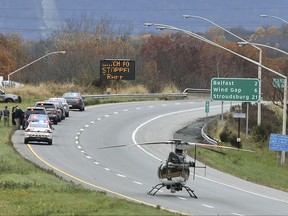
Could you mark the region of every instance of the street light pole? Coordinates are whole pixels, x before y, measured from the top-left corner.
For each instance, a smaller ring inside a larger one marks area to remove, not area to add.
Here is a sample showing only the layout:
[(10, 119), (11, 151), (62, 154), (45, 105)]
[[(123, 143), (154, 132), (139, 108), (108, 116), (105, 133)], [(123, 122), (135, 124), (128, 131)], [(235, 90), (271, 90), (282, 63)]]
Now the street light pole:
[(58, 53), (64, 54), (67, 52), (65, 51), (56, 51), (48, 53), (47, 54), (31, 62), (16, 70), (8, 74), (8, 81), (10, 85), (10, 76), (29, 66), (38, 61), (48, 56), (55, 54), (60, 54)]
[[(288, 21), (284, 19), (277, 16), (269, 15), (260, 15), (260, 17), (264, 18), (268, 18), (268, 17), (277, 19), (282, 21), (287, 24), (288, 24)], [(282, 151), (281, 156), (281, 164), (283, 165), (285, 162), (285, 151)], [(284, 91), (284, 95), (286, 90), (287, 93), (287, 77), (285, 80)], [(282, 134), (286, 134), (286, 121), (285, 123), (285, 132), (282, 131)], [(287, 107), (287, 103), (285, 101), (284, 105), (285, 109)], [(282, 54), (284, 52), (283, 50)], [(284, 108), (283, 111), (284, 113)]]
[[(249, 43), (249, 42), (235, 34), (228, 30), (216, 23), (206, 18), (200, 16), (190, 15), (184, 15), (181, 17), (186, 18), (193, 18), (200, 19), (206, 21), (219, 28), (233, 36), (241, 40), (241, 41)], [(258, 71), (259, 87), (259, 92), (260, 98), (258, 102), (257, 120), (257, 125), (260, 126), (261, 124), (261, 83), (262, 75), (261, 68), (262, 67), (258, 66)], [(262, 62), (262, 49), (258, 47), (255, 45), (252, 44), (250, 45), (259, 51), (259, 63), (261, 66)]]
[[(275, 47), (270, 46), (263, 44), (248, 42), (249, 43), (243, 42), (237, 42), (238, 45), (242, 45), (251, 44), (258, 46), (262, 46), (263, 47), (272, 49), (280, 52), (288, 56), (288, 53), (282, 50)], [(282, 151), (281, 154), (281, 165), (284, 165), (285, 161), (285, 151)], [(283, 121), (282, 134), (282, 135), (286, 135), (286, 123), (285, 121), (285, 125)], [(285, 80), (284, 78), (284, 93), (285, 95), (285, 91), (286, 89), (286, 93), (287, 95), (287, 76)], [(284, 111), (284, 106), (286, 109), (287, 105), (285, 101), (285, 104), (283, 101), (283, 113)], [(286, 96), (284, 95), (284, 98), (288, 97), (287, 96), (286, 94)]]
[(270, 18), (268, 17), (273, 18), (274, 18), (282, 21), (286, 23), (287, 25), (288, 23), (288, 21), (287, 21), (284, 19), (277, 16), (269, 15), (260, 15), (260, 17), (265, 18)]
[[(193, 32), (175, 27), (169, 25), (152, 23), (145, 23), (145, 26), (149, 27), (150, 26), (156, 26), (158, 29), (163, 30), (165, 29), (170, 30), (179, 31), (189, 35), (193, 37), (208, 43), (214, 46), (218, 47), (227, 51), (235, 55), (248, 61), (277, 75), (283, 78), (284, 78), (284, 89), (283, 104), (287, 104), (287, 76), (285, 76), (276, 71), (261, 64), (260, 63), (241, 55), (240, 54), (222, 46), (199, 35)], [(283, 106), (282, 128), (282, 134), (284, 135), (286, 134), (286, 130), (287, 110), (287, 106)], [(283, 162), (282, 160), (281, 163)]]

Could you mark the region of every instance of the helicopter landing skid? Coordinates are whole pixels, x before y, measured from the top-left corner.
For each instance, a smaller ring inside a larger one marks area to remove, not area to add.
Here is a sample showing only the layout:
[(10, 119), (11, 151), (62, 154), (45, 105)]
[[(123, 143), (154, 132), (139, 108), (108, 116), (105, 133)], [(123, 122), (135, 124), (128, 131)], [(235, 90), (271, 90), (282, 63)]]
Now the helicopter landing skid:
[[(165, 185), (161, 183), (160, 183), (156, 185), (146, 194), (148, 194), (154, 196), (161, 188), (165, 187)], [(198, 198), (192, 189), (186, 186), (182, 185), (182, 187), (186, 189), (186, 190), (190, 196), (191, 197), (195, 198), (196, 199)]]
[(198, 198), (192, 189), (186, 186), (181, 186), (184, 187), (190, 196), (190, 197), (194, 197), (196, 200)]

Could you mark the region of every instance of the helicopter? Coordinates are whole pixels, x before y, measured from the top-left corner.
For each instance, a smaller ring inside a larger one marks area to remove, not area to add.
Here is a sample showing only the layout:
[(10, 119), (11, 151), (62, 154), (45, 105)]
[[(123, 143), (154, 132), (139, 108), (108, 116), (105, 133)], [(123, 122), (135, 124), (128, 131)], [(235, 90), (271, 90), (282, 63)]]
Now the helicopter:
[(169, 190), (170, 188), (171, 193), (175, 193), (177, 191), (181, 191), (184, 187), (188, 193), (191, 197), (198, 198), (192, 189), (185, 185), (190, 175), (190, 168), (193, 167), (195, 171), (196, 161), (187, 161), (186, 158), (187, 147), (192, 147), (188, 143), (184, 143), (177, 139), (166, 142), (175, 146), (169, 154), (167, 160), (161, 162), (160, 166), (158, 168), (157, 173), (160, 183), (154, 186), (148, 193), (150, 195), (155, 195), (161, 188), (165, 187)]
[[(194, 192), (190, 187), (186, 186), (186, 184), (190, 176), (190, 168), (194, 168), (193, 175), (193, 180), (195, 177), (195, 168), (206, 168), (206, 166), (196, 166), (196, 146), (205, 147), (212, 147), (228, 149), (243, 151), (254, 152), (251, 150), (242, 149), (220, 145), (205, 144), (201, 143), (184, 142), (180, 139), (174, 139), (169, 141), (163, 141), (140, 143), (141, 144), (120, 145), (108, 146), (97, 148), (100, 149), (122, 147), (138, 145), (150, 145), (165, 144), (169, 144), (173, 147), (166, 160), (161, 161), (160, 165), (158, 166), (157, 173), (158, 178), (160, 182), (153, 187), (147, 194), (153, 196), (161, 189), (165, 187), (172, 193), (178, 192), (183, 190), (183, 188), (187, 191), (190, 196), (197, 199), (198, 198)], [(192, 147), (195, 147), (194, 161), (186, 161), (187, 150)]]

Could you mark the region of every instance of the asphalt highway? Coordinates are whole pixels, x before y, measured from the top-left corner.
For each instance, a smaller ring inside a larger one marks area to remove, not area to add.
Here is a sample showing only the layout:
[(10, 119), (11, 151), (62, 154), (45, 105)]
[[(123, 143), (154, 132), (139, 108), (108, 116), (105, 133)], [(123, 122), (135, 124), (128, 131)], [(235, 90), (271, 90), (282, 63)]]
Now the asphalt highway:
[[(84, 112), (76, 111), (70, 111), (70, 117), (55, 126), (53, 144), (52, 146), (35, 143), (24, 144), (23, 130), (19, 130), (13, 135), (12, 140), (16, 149), (26, 158), (44, 168), (53, 170), (57, 174), (66, 179), (82, 185), (87, 188), (106, 192), (110, 195), (153, 206), (160, 206), (166, 209), (191, 215), (288, 215), (288, 193), (254, 184), (218, 171), (208, 167), (206, 171), (208, 176), (204, 177), (203, 170), (196, 171), (197, 176), (194, 181), (191, 176), (187, 184), (197, 195), (198, 199), (192, 198), (185, 190), (173, 193), (163, 187), (154, 197), (146, 193), (159, 183), (156, 172), (161, 161), (166, 159), (170, 150), (170, 145), (158, 145), (140, 146), (135, 144), (144, 142), (165, 141), (173, 139), (173, 133), (199, 118), (206, 116), (204, 101), (200, 102), (184, 100), (185, 101), (163, 101), (110, 104), (87, 107)], [(221, 103), (211, 102), (209, 115), (221, 114)], [(99, 149), (103, 146), (130, 145), (126, 147)], [(224, 102), (224, 110), (228, 110), (232, 104)]]

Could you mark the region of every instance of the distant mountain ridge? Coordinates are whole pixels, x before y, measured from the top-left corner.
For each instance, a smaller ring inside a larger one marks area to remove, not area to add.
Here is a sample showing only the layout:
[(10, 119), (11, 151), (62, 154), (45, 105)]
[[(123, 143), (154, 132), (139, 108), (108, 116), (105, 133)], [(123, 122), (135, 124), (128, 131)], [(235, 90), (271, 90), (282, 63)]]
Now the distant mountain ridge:
[(134, 0), (55, 0), (1, 0), (0, 33), (9, 33), (16, 32), (22, 35), (24, 38), (37, 39), (49, 37), (53, 30), (61, 27), (67, 19), (79, 19), (83, 15), (92, 16), (97, 20), (106, 17), (110, 18), (116, 30), (124, 26), (129, 26), (132, 30), (132, 35), (136, 35), (151, 32), (151, 28), (148, 29), (143, 26), (145, 22), (161, 23), (198, 32), (203, 32), (212, 27), (212, 25), (202, 20), (190, 19), (192, 20), (183, 19), (181, 15), (188, 14), (195, 15), (204, 17), (226, 28), (230, 28), (241, 27), (250, 30), (256, 30), (256, 28), (261, 26), (276, 25), (280, 26), (284, 24), (281, 20), (260, 18), (259, 15), (266, 14), (280, 17), (284, 19), (288, 19), (287, 11), (288, 7), (288, 0), (282, 0), (214, 0)]

